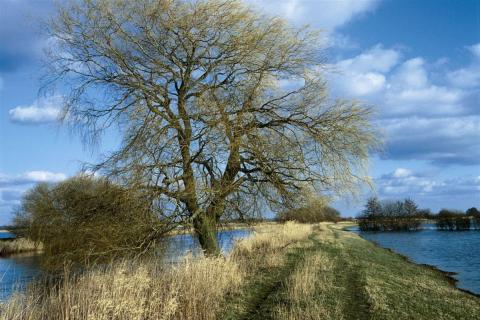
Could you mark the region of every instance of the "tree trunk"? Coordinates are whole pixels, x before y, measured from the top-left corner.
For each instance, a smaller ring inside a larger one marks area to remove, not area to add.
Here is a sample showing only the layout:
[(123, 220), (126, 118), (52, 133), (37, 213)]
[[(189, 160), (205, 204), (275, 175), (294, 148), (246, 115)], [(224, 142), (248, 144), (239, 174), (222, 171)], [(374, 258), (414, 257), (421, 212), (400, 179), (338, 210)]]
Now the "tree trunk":
[(219, 248), (216, 235), (217, 231), (217, 227), (216, 218), (205, 213), (203, 213), (196, 217), (193, 222), (196, 235), (197, 235), (199, 242), (206, 256), (218, 256), (220, 253), (220, 248)]

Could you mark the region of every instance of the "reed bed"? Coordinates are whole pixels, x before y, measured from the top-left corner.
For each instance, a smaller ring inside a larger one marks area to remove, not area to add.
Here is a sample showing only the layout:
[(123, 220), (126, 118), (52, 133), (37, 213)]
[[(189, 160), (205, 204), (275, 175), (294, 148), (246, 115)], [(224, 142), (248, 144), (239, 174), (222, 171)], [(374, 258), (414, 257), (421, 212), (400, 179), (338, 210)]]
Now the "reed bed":
[(43, 247), (41, 243), (37, 243), (28, 239), (24, 238), (18, 238), (13, 240), (1, 241), (0, 244), (0, 256), (5, 256), (13, 254), (29, 252), (42, 251)]
[(63, 281), (53, 287), (44, 285), (40, 282), (31, 285), (24, 294), (18, 293), (1, 306), (1, 319), (22, 320), (59, 319), (116, 319), (120, 320), (151, 319), (174, 320), (190, 319), (207, 320), (216, 319), (224, 306), (227, 297), (239, 291), (250, 270), (264, 257), (268, 264), (272, 262), (280, 249), (306, 238), (311, 233), (311, 226), (292, 223), (281, 225), (261, 225), (252, 236), (238, 242), (229, 257), (208, 258), (202, 257), (198, 258), (186, 257), (182, 263), (173, 266), (164, 264), (151, 260), (118, 262), (104, 269), (95, 269), (79, 274), (64, 273)]

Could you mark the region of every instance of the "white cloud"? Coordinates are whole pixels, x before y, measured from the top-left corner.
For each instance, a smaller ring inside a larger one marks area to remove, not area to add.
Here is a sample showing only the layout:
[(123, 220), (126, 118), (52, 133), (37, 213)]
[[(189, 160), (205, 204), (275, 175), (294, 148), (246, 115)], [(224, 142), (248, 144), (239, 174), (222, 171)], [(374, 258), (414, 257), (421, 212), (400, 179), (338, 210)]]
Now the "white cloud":
[(42, 182), (59, 182), (64, 180), (68, 177), (63, 173), (58, 173), (47, 171), (42, 171), (27, 171), (22, 174), (13, 176), (0, 173), (0, 187), (5, 186), (12, 186), (25, 185)]
[(449, 79), (450, 83), (456, 86), (466, 88), (474, 88), (480, 86), (480, 43), (468, 47), (473, 59), (472, 63), (469, 66), (452, 71), (447, 74), (447, 78)]
[(356, 73), (352, 72), (349, 77), (348, 80), (344, 79), (340, 84), (340, 81), (337, 85), (342, 87), (343, 90), (349, 92), (355, 96), (364, 96), (376, 93), (384, 89), (386, 83), (385, 76), (381, 74), (372, 72), (363, 74)]
[(387, 84), (385, 74), (398, 64), (401, 55), (398, 51), (391, 49), (384, 49), (381, 45), (377, 45), (372, 48), (352, 58), (343, 60), (334, 65), (335, 74), (333, 76), (333, 82), (335, 87), (350, 96), (361, 97), (379, 93), (385, 88)]
[(395, 159), (424, 160), (440, 165), (451, 164), (478, 165), (478, 159), (480, 159), (480, 116), (466, 116), (462, 117), (448, 117), (440, 118), (412, 117), (397, 119), (386, 119), (380, 121), (380, 125), (386, 132), (386, 157)]
[(478, 43), (476, 44), (468, 47), (468, 48), (471, 52), (476, 58), (480, 59), (480, 43)]
[(371, 103), (380, 106), (382, 117), (402, 117), (415, 115), (446, 116), (458, 115), (466, 112), (462, 104), (467, 95), (461, 88), (435, 84), (430, 79), (425, 60), (421, 56), (401, 62), (402, 53), (397, 50), (384, 48), (379, 44), (352, 58), (339, 61), (335, 65), (336, 73), (332, 75), (333, 89), (346, 97), (367, 99)]
[(399, 51), (392, 49), (386, 49), (381, 45), (376, 45), (370, 49), (352, 58), (343, 60), (337, 63), (336, 66), (340, 71), (353, 72), (351, 71), (358, 73), (375, 71), (384, 73), (390, 71), (394, 66), (398, 64), (401, 54)]
[(66, 175), (62, 173), (57, 173), (46, 171), (29, 171), (24, 174), (24, 178), (29, 181), (36, 182), (58, 182), (66, 179)]
[(42, 123), (54, 122), (58, 120), (61, 114), (62, 97), (58, 96), (54, 96), (46, 98), (40, 98), (35, 101), (29, 106), (18, 106), (14, 108), (9, 110), (10, 119), (15, 122), (35, 124)]
[(399, 168), (393, 172), (385, 174), (375, 180), (378, 192), (381, 197), (395, 198), (412, 197), (418, 197), (441, 198), (447, 195), (453, 197), (460, 196), (460, 197), (476, 195), (480, 190), (480, 177), (476, 176), (465, 176), (446, 179), (417, 173), (407, 169)]
[(245, 0), (246, 2), (255, 6), (263, 10), (266, 14), (280, 15), (293, 22), (300, 25), (309, 24), (317, 28), (322, 28), (331, 33), (334, 29), (346, 24), (356, 18), (374, 10), (378, 4), (380, 0), (347, 0), (325, 1), (299, 0)]
[[(9, 213), (17, 206), (21, 203), (21, 198), (25, 193), (33, 184), (42, 182), (53, 183), (62, 181), (66, 179), (67, 175), (63, 173), (54, 172), (38, 170), (39, 171), (28, 171), (18, 175), (9, 175), (0, 173), (0, 211), (7, 213)], [(10, 223), (9, 218), (1, 223)]]
[(424, 67), (425, 62), (422, 58), (418, 57), (406, 61), (399, 67), (392, 79), (397, 86), (403, 86), (411, 88), (423, 88), (428, 85), (428, 79), (427, 72)]
[(461, 87), (469, 88), (470, 87), (477, 87), (480, 83), (480, 66), (471, 66), (471, 67), (455, 70), (448, 74), (448, 78), (452, 84)]
[[(479, 79), (477, 84), (470, 82), (471, 87), (467, 88), (437, 75), (448, 75), (448, 61), (429, 64), (422, 56), (402, 60), (402, 52), (377, 45), (353, 57), (339, 61), (334, 66), (334, 71), (330, 76), (333, 94), (338, 96), (360, 99), (377, 107), (379, 119), (378, 123), (386, 134), (386, 150), (385, 157), (392, 159), (419, 159), (438, 164), (453, 164), (472, 165), (479, 162), (480, 154), (480, 116), (478, 116), (478, 99), (480, 95), (480, 58), (476, 59), (471, 65), (459, 70), (473, 71), (478, 62), (478, 72), (471, 76)], [(470, 52), (475, 55), (480, 54), (480, 45), (469, 47)]]
[(397, 168), (393, 173), (393, 177), (397, 178), (401, 178), (410, 176), (412, 175), (412, 171), (408, 169), (402, 168)]

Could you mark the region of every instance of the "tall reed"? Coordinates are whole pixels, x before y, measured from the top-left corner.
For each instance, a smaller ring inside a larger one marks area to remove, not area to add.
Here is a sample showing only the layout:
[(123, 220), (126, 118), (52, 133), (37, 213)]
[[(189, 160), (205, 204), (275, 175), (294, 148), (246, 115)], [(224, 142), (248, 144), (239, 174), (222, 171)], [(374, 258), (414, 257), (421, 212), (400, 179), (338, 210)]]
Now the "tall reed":
[(43, 250), (43, 244), (34, 242), (26, 238), (16, 238), (18, 239), (1, 241), (0, 244), (0, 256), (4, 256), (19, 253), (39, 251)]
[(280, 250), (306, 238), (311, 232), (311, 226), (292, 223), (281, 225), (266, 225), (259, 227), (253, 235), (237, 243), (230, 256), (214, 258), (196, 258), (188, 257), (182, 262), (176, 265), (168, 265), (152, 260), (118, 262), (102, 269), (97, 268), (80, 274), (65, 272), (63, 280), (54, 286), (42, 285), (41, 281), (33, 285), (23, 294), (17, 294), (1, 306), (1, 319), (23, 320), (98, 319), (134, 320), (138, 319), (187, 320), (193, 319), (204, 320), (215, 319), (225, 305), (226, 297), (238, 291), (247, 279), (248, 271), (258, 266), (257, 262), (266, 265), (279, 261)]

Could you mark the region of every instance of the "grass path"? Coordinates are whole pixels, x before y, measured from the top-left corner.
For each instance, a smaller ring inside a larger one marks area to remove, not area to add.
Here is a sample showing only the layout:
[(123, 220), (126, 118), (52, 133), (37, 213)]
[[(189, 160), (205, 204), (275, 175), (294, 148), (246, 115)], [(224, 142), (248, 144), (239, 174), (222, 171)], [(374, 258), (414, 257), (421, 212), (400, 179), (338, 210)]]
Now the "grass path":
[(480, 319), (480, 299), (455, 288), (441, 272), (426, 267), (413, 264), (396, 254), (380, 248), (354, 234), (343, 231), (332, 225), (323, 225), (321, 230), (315, 231), (307, 240), (284, 250), (282, 264), (274, 268), (259, 269), (249, 280), (239, 295), (231, 298), (228, 309), (221, 318), (230, 320), (245, 319), (279, 319), (284, 320), (313, 319)]
[(271, 308), (279, 303), (279, 294), (284, 288), (286, 279), (304, 258), (306, 249), (302, 246), (285, 252), (285, 264), (274, 268), (259, 268), (256, 275), (251, 279), (241, 294), (233, 298), (229, 303), (229, 307), (226, 314), (221, 318), (227, 320), (263, 320), (274, 319)]

